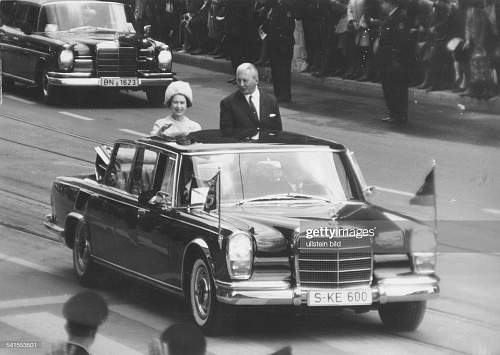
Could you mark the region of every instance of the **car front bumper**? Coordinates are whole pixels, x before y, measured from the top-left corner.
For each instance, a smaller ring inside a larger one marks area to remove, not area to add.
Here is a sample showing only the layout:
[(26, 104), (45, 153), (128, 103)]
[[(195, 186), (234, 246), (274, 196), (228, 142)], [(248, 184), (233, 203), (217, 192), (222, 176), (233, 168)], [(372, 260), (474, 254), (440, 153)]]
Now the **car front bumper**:
[(118, 86), (114, 87), (105, 87), (100, 85), (101, 78), (97, 77), (92, 77), (90, 73), (78, 73), (80, 72), (71, 73), (49, 72), (47, 75), (49, 84), (55, 86), (82, 87), (90, 87), (113, 88), (136, 90), (142, 90), (151, 87), (168, 86), (170, 82), (174, 81), (174, 73), (143, 73), (137, 77), (139, 84), (136, 86), (128, 86), (122, 87)]
[[(292, 305), (299, 306), (307, 303), (307, 296), (309, 289), (305, 289), (298, 287), (291, 287), (288, 281), (252, 281), (232, 282), (232, 283), (217, 281), (217, 299), (223, 303), (237, 305)], [(379, 280), (371, 286), (372, 296), (373, 303), (385, 303), (400, 302), (421, 301), (436, 298), (439, 294), (439, 277), (432, 275), (418, 275), (413, 274), (382, 279)]]

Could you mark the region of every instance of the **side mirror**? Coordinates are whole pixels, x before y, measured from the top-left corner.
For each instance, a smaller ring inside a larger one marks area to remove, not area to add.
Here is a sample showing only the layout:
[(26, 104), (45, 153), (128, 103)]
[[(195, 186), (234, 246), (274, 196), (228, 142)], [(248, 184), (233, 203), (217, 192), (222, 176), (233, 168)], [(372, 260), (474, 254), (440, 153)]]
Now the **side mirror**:
[(366, 198), (367, 198), (373, 195), (376, 191), (376, 187), (374, 186), (365, 186), (362, 191), (365, 197)]
[(151, 25), (147, 25), (143, 27), (143, 32), (145, 37), (150, 37), (151, 29)]

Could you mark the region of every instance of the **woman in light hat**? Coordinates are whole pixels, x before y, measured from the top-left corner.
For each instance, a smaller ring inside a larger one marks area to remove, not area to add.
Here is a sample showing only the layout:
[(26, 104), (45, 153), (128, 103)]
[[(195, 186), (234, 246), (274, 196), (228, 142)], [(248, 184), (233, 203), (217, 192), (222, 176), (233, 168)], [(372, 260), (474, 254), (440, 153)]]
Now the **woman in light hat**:
[(201, 126), (196, 122), (191, 120), (185, 115), (187, 108), (192, 106), (193, 95), (189, 83), (182, 81), (177, 81), (170, 84), (167, 89), (165, 95), (165, 100), (167, 107), (171, 108), (171, 113), (166, 117), (156, 121), (150, 134), (171, 137), (186, 135), (192, 132), (201, 130)]

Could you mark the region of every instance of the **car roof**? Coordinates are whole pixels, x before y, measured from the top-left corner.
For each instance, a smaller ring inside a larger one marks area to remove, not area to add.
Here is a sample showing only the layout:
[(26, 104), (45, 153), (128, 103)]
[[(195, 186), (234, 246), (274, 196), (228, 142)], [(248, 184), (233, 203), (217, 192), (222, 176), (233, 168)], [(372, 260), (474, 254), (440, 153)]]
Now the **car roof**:
[(153, 136), (141, 138), (136, 142), (144, 145), (148, 145), (170, 150), (179, 153), (197, 153), (248, 150), (287, 149), (323, 149), (346, 150), (342, 144), (332, 141), (315, 137), (284, 131), (266, 131), (244, 130), (231, 131), (211, 130), (201, 130), (203, 131), (194, 132), (180, 139), (163, 138), (158, 136)]
[(18, 1), (35, 4), (42, 5), (44, 5), (50, 3), (69, 2), (118, 2), (116, 1), (109, 1), (91, 0), (0, 0), (0, 2), (13, 1)]

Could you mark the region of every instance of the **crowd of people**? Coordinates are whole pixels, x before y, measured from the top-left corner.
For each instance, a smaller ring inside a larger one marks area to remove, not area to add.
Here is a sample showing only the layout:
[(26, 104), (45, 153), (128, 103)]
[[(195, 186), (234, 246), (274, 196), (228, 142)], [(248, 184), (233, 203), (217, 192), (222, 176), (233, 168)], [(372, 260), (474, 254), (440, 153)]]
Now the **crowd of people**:
[[(276, 99), (286, 102), (290, 100), (290, 73), (292, 69), (308, 72), (317, 77), (334, 76), (352, 80), (380, 82), (383, 64), (378, 51), (383, 30), (382, 26), (388, 14), (383, 11), (383, 0), (136, 0), (134, 4), (136, 25), (152, 24), (152, 36), (169, 43), (174, 49), (194, 54), (210, 54), (217, 58), (226, 58), (231, 60), (234, 69), (243, 62), (251, 62), (260, 65), (271, 65)], [(396, 6), (403, 10), (404, 26), (402, 33), (409, 66), (408, 85), (428, 90), (448, 90), (480, 98), (490, 98), (499, 92), (500, 64), (500, 0), (398, 0)]]

